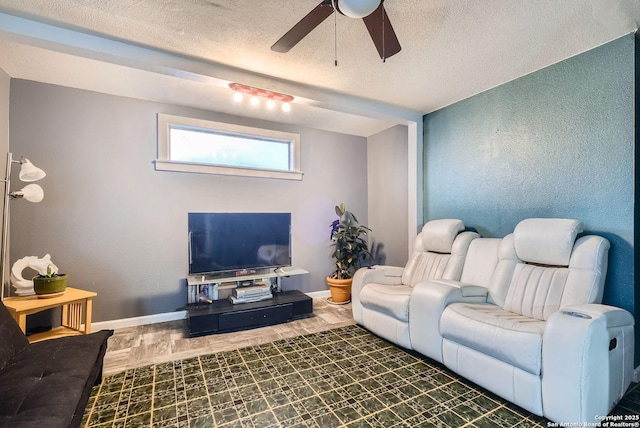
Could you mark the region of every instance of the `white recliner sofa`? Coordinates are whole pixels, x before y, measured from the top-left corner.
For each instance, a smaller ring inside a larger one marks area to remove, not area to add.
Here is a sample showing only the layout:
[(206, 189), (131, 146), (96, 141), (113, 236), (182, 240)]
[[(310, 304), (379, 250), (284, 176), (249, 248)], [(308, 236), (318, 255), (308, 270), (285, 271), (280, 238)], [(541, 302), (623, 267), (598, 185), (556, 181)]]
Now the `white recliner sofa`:
[(405, 267), (379, 266), (357, 270), (352, 283), (352, 308), (355, 321), (381, 337), (408, 349), (412, 349), (409, 331), (410, 309), (410, 299), (414, 285), (424, 281), (441, 278), (455, 280), (460, 278), (467, 250), (471, 241), (478, 237), (477, 233), (465, 230), (463, 221), (454, 219), (442, 219), (428, 222), (417, 236), (411, 256)]
[(415, 350), (442, 363), (464, 377), (531, 412), (556, 422), (573, 423), (598, 423), (599, 418), (608, 414), (625, 392), (633, 376), (634, 318), (625, 310), (601, 304), (610, 242), (599, 236), (578, 236), (582, 231), (582, 222), (566, 219), (527, 219), (519, 223), (513, 233), (502, 239), (482, 238), (473, 239), (469, 246), (459, 281), (448, 279), (433, 279), (414, 284), (410, 298), (409, 340)]

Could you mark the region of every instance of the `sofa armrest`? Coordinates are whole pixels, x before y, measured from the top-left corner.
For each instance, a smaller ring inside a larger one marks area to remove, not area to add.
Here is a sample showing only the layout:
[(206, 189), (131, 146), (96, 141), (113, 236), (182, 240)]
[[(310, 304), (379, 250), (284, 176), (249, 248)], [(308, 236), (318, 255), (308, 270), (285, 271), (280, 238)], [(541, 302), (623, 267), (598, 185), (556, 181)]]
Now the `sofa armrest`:
[(551, 316), (546, 323), (542, 351), (542, 389), (544, 416), (557, 422), (595, 423), (608, 414), (623, 395), (630, 383), (633, 376), (634, 324), (633, 316), (625, 310), (615, 307), (597, 304), (584, 304), (565, 307)]
[(359, 298), (360, 292), (367, 283), (375, 283), (387, 285), (401, 285), (404, 268), (394, 266), (376, 265), (371, 267), (358, 269), (353, 278), (351, 291), (352, 307), (353, 316), (357, 324), (362, 324), (362, 306)]
[(465, 283), (460, 281), (443, 279), (436, 279), (428, 281), (426, 282), (434, 284), (432, 283), (442, 284), (453, 288), (460, 289), (461, 297), (485, 297), (489, 294), (487, 288), (480, 286)]
[(486, 302), (487, 290), (483, 287), (473, 285), (451, 280), (432, 280), (419, 283), (414, 286), (410, 301), (409, 320), (409, 325), (412, 348), (417, 351), (439, 362), (443, 363), (442, 350), (442, 337), (440, 333), (440, 319), (444, 311), (449, 304), (456, 302), (479, 303)]
[(464, 285), (460, 287), (462, 297), (482, 297), (484, 303), (488, 294), (488, 290), (484, 287), (471, 285)]
[[(361, 268), (356, 273), (365, 283), (372, 282), (390, 285), (399, 284), (401, 283), (401, 279), (404, 272), (404, 267), (381, 265), (373, 265), (375, 266)], [(355, 282), (355, 275), (354, 280)]]
[(382, 270), (385, 277), (394, 278), (401, 278), (404, 272), (404, 267), (394, 266), (379, 265), (375, 265), (372, 269), (378, 270)]
[(584, 319), (596, 319), (604, 323), (607, 328), (629, 326), (634, 326), (634, 318), (629, 312), (623, 309), (616, 307), (598, 304), (585, 304), (581, 305), (574, 305), (565, 307), (560, 312), (567, 315)]

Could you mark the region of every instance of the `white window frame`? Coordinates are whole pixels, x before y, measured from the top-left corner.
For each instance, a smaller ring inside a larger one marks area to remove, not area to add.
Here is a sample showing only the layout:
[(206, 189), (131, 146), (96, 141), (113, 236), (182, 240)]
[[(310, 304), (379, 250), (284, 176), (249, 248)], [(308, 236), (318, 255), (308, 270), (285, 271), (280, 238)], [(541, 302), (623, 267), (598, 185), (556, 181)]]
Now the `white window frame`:
[[(155, 170), (241, 176), (246, 177), (257, 177), (296, 180), (302, 180), (303, 174), (300, 168), (300, 135), (297, 134), (233, 124), (178, 116), (159, 113), (157, 121), (157, 141), (158, 157), (155, 161)], [(196, 131), (212, 132), (219, 131), (230, 134), (235, 134), (240, 137), (247, 136), (259, 140), (277, 140), (289, 144), (289, 170), (281, 170), (220, 164), (177, 161), (170, 159), (171, 148), (170, 131), (172, 125), (183, 129), (190, 128)]]

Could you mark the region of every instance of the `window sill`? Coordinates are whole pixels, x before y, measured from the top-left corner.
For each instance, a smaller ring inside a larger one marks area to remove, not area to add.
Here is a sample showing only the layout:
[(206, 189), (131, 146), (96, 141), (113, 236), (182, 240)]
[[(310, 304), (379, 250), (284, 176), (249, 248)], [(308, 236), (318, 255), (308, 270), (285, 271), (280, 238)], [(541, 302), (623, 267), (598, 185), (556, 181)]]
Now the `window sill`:
[(257, 177), (278, 179), (295, 180), (301, 181), (303, 178), (303, 171), (287, 171), (235, 166), (217, 165), (197, 163), (164, 160), (158, 159), (155, 162), (155, 169), (159, 171), (167, 171), (224, 175), (251, 177)]

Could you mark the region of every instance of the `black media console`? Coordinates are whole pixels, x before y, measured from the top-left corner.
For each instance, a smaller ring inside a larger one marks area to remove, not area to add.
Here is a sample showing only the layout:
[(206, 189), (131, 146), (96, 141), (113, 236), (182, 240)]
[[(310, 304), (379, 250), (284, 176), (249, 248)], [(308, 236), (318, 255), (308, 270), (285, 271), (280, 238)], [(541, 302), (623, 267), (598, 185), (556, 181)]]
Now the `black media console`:
[(250, 303), (232, 304), (228, 299), (216, 300), (211, 303), (200, 303), (187, 305), (189, 337), (193, 337), (215, 333), (222, 333), (277, 324), (308, 316), (313, 313), (313, 307), (312, 298), (297, 290), (274, 292), (274, 298), (267, 300)]

